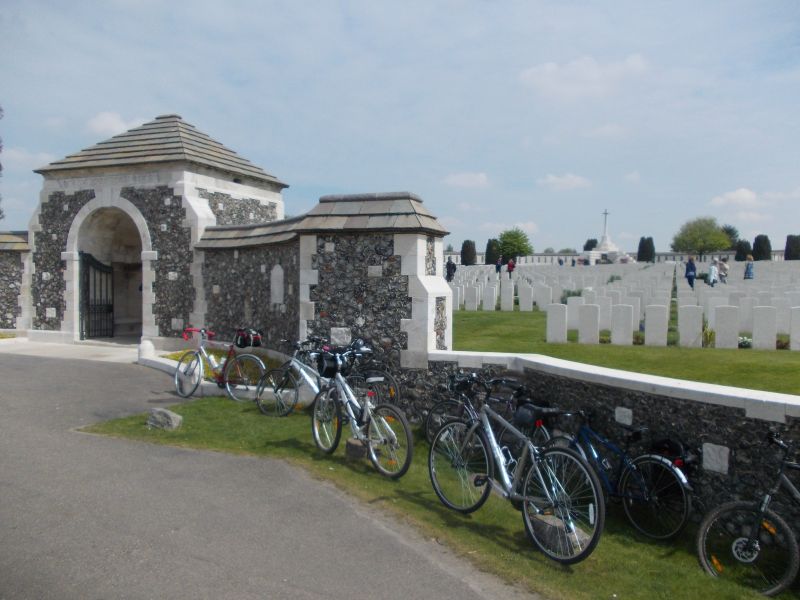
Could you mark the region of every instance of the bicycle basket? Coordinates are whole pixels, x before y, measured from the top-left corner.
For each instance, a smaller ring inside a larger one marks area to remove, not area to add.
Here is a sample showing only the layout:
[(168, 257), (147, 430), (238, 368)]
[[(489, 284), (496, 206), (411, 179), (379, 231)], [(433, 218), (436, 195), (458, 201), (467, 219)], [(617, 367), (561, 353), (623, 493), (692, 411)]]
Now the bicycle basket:
[(327, 352), (322, 352), (317, 358), (318, 366), (318, 370), (321, 376), (325, 378), (331, 378), (336, 374), (338, 367), (335, 355)]
[(250, 345), (253, 347), (260, 347), (262, 344), (262, 332), (253, 329), (249, 329), (248, 331), (250, 338)]

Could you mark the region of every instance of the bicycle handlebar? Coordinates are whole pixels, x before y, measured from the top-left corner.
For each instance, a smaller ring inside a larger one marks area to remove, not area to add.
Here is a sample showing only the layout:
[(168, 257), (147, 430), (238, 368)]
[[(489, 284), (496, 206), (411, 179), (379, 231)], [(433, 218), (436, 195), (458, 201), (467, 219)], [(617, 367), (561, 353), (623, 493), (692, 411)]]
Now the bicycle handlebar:
[(197, 332), (201, 334), (201, 337), (204, 337), (210, 339), (216, 335), (215, 332), (208, 330), (204, 328), (186, 327), (183, 331), (182, 336), (184, 340), (189, 341), (190, 337), (188, 334)]

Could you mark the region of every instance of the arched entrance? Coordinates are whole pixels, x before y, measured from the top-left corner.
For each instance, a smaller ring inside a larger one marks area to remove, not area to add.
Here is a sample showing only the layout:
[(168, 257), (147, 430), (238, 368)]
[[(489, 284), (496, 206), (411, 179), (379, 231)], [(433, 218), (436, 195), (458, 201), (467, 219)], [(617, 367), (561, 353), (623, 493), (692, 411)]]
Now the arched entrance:
[(79, 301), (79, 339), (111, 337), (142, 337), (142, 241), (136, 223), (125, 211), (115, 207), (101, 207), (88, 214), (79, 226), (77, 238), (77, 249), (80, 257), (78, 282), (80, 286)]

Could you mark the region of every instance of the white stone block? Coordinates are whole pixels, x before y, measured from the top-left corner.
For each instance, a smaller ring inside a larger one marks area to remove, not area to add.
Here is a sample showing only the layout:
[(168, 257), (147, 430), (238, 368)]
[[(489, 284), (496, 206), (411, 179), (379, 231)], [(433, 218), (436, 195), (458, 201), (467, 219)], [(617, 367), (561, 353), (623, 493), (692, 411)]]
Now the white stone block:
[(772, 306), (773, 291), (759, 291), (756, 296), (756, 306)]
[(669, 307), (661, 305), (648, 305), (645, 310), (645, 345), (650, 346), (667, 346), (667, 334), (669, 315)]
[(596, 292), (593, 290), (584, 289), (582, 292), (582, 296), (585, 304), (597, 304), (596, 300), (597, 296)]
[(770, 306), (757, 306), (753, 308), (753, 349), (776, 350), (777, 324), (777, 308)]
[(732, 291), (728, 296), (728, 305), (735, 306), (740, 306), (741, 300), (747, 296), (746, 292), (740, 291)]
[(738, 342), (739, 308), (735, 306), (724, 305), (716, 307), (715, 347), (733, 349), (738, 348)]
[(352, 334), (349, 328), (345, 327), (332, 327), (330, 335), (330, 342), (332, 346), (344, 346), (350, 343)]
[(546, 341), (549, 343), (567, 343), (567, 306), (562, 304), (550, 304), (545, 307), (547, 323), (546, 326)]
[(49, 319), (56, 318), (57, 316), (57, 311), (55, 307), (46, 307), (45, 310), (45, 318)]
[(383, 269), (382, 265), (369, 265), (367, 275), (369, 277), (381, 277), (383, 274)]
[(577, 329), (579, 326), (579, 308), (585, 304), (584, 299), (579, 296), (571, 296), (567, 298), (567, 325), (568, 329)]
[(703, 310), (701, 306), (693, 305), (684, 305), (678, 307), (678, 330), (679, 340), (678, 345), (682, 347), (702, 347), (703, 315)]
[(584, 304), (578, 307), (579, 322), (578, 329), (578, 339), (579, 343), (588, 344), (599, 344), (599, 306), (595, 304), (589, 305)]
[(615, 345), (632, 345), (633, 341), (633, 307), (629, 305), (617, 304), (611, 307), (611, 343)]
[(723, 474), (727, 474), (729, 469), (729, 461), (730, 451), (728, 447), (709, 443), (703, 443), (702, 451), (703, 463), (703, 468), (706, 470)]
[(633, 423), (633, 411), (629, 408), (618, 406), (615, 409), (615, 418), (616, 422), (620, 423), (627, 426), (631, 426)]

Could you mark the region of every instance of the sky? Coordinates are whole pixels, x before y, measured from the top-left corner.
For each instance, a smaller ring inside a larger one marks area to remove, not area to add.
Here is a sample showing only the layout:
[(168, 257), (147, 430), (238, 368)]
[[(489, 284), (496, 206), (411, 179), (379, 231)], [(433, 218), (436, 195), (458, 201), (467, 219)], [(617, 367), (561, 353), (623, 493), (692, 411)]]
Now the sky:
[(623, 249), (635, 253), (641, 236), (653, 237), (657, 251), (667, 251), (681, 224), (708, 215), (737, 228), (744, 240), (766, 233), (775, 249), (783, 248), (787, 234), (800, 234), (800, 3), (795, 0), (762, 0), (468, 1), (190, 1), (122, 0), (86, 1), (0, 0), (0, 135), (3, 139), (0, 230), (26, 230), (38, 200), (43, 178), (31, 171), (164, 114), (175, 114), (291, 186), (283, 192), (287, 216), (304, 214), (325, 194), (408, 191), (417, 194), (450, 233), (444, 240), (458, 250), (467, 238), (482, 252), (487, 240), (514, 226), (526, 231), (535, 251), (581, 248), (586, 240), (603, 236), (603, 212), (607, 209), (610, 240)]

